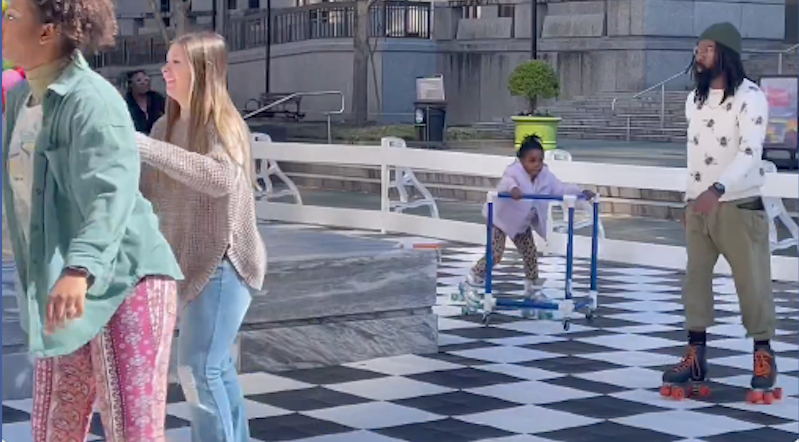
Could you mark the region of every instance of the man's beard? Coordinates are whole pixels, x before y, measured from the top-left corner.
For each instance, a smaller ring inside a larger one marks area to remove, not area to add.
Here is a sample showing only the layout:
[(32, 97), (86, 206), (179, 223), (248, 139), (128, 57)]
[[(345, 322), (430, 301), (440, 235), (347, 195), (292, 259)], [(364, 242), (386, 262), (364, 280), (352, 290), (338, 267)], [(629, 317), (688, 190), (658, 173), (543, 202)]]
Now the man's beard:
[(717, 66), (710, 68), (704, 67), (703, 65), (701, 71), (698, 64), (695, 64), (693, 68), (693, 73), (696, 89), (705, 93), (701, 95), (706, 95), (706, 92), (709, 91), (712, 81), (716, 79), (721, 73)]

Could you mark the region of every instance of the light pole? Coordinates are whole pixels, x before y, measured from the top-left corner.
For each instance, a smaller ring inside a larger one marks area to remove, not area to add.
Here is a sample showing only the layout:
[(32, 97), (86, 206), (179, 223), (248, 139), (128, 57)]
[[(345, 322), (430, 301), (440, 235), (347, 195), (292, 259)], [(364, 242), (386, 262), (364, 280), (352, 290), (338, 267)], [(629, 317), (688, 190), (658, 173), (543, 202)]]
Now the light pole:
[(272, 36), (271, 27), (272, 23), (271, 4), (271, 0), (266, 0), (267, 9), (266, 16), (266, 43), (265, 54), (266, 62), (265, 85), (265, 92), (268, 93), (270, 92), (271, 64), (271, 56)]
[(538, 51), (537, 19), (537, 0), (531, 0), (531, 44), (530, 55), (533, 60), (537, 59)]

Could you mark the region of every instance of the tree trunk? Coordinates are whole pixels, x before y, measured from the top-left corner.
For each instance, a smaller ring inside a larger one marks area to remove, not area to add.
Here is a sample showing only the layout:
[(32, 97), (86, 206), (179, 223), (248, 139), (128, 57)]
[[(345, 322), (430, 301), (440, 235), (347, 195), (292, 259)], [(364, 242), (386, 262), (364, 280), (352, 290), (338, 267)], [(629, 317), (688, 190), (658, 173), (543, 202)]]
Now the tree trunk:
[(355, 7), (353, 37), (353, 56), (352, 99), (352, 115), (353, 119), (356, 124), (365, 124), (368, 118), (368, 80), (369, 44), (368, 40), (369, 34), (369, 7), (371, 2), (367, 0), (356, 0)]
[(176, 4), (174, 10), (173, 15), (175, 22), (176, 35), (180, 36), (186, 34), (189, 30), (188, 15), (191, 9), (191, 0), (179, 0)]
[(166, 44), (170, 43), (169, 33), (165, 24), (164, 19), (159, 6), (156, 2), (156, 0), (147, 0), (150, 7), (153, 12), (156, 21), (163, 39)]

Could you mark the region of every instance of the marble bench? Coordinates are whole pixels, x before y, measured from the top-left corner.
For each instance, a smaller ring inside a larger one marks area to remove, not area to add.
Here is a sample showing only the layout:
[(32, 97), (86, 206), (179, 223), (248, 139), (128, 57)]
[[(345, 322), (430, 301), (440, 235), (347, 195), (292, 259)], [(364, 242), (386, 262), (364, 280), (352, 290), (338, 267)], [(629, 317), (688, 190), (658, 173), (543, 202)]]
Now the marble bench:
[(278, 227), (266, 227), (262, 229), (269, 255), (269, 266), (265, 288), (268, 293), (254, 298), (240, 334), (240, 365), (243, 372), (262, 371), (276, 371), (334, 365), (379, 357), (413, 353), (420, 354), (437, 352), (437, 319), (432, 310), (436, 300), (437, 255), (435, 251), (398, 248), (396, 243), (379, 239), (352, 237), (325, 231), (295, 230)]

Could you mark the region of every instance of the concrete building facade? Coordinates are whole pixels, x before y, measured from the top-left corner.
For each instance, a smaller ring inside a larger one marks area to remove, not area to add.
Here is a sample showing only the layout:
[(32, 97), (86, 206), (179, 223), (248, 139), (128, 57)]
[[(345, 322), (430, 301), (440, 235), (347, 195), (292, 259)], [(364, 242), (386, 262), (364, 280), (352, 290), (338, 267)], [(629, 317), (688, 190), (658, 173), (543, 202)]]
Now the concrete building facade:
[[(561, 81), (561, 98), (641, 91), (687, 68), (697, 36), (712, 23), (729, 20), (741, 30), (747, 57), (778, 57), (762, 51), (783, 49), (796, 40), (796, 0), (538, 0), (535, 27), (538, 37), (538, 56), (555, 66)], [(503, 120), (521, 110), (522, 103), (507, 93), (507, 77), (518, 64), (530, 58), (533, 25), (530, 0), (468, 0), (452, 2), (432, 2), (427, 20), (429, 38), (394, 38), (386, 33), (373, 38), (374, 54), (370, 75), (370, 113), (380, 121), (406, 121), (412, 118), (416, 77), (443, 74), (446, 91), (449, 123), (456, 124)], [(327, 38), (310, 38), (272, 45), (270, 91), (277, 92), (340, 90), (348, 99), (352, 88), (352, 40), (344, 33)], [(266, 51), (263, 46), (234, 51), (231, 56), (230, 88), (236, 102), (243, 107), (248, 100), (258, 97), (266, 88)], [(193, 0), (193, 11), (214, 12), (195, 21), (206, 26), (212, 22), (224, 30), (224, 21), (252, 15), (267, 7), (266, 0)], [(130, 36), (155, 31), (147, 2), (139, 0), (118, 0), (122, 34)], [(313, 7), (303, 0), (272, 0), (273, 26), (278, 26), (274, 16), (298, 9), (304, 18)], [(335, 108), (335, 98), (319, 98), (307, 103), (310, 113)], [(329, 27), (335, 15), (311, 15)], [(685, 89), (687, 78), (668, 84), (668, 89)], [(109, 66), (101, 68), (111, 76), (125, 66)], [(418, 19), (408, 16), (402, 19), (407, 24)], [(163, 0), (165, 12), (170, 2)]]

